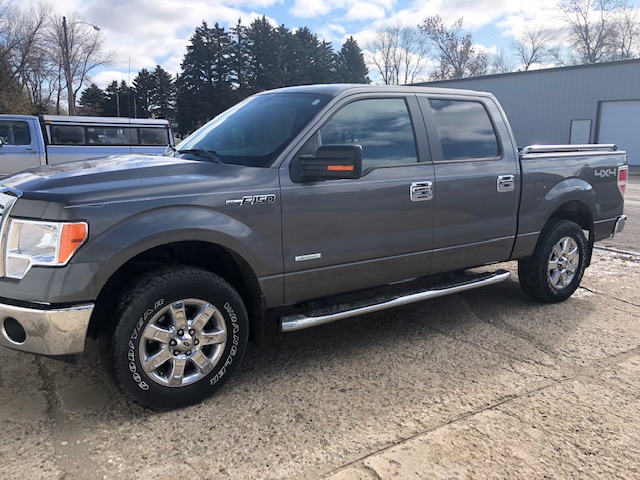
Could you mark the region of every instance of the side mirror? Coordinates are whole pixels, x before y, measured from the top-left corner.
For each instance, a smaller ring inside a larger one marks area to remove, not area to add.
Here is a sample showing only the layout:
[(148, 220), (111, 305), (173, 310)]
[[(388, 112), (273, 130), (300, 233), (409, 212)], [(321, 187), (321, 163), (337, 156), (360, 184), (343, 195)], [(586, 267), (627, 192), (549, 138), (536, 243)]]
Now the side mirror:
[(0, 137), (0, 146), (1, 148), (4, 144), (4, 141), (2, 137)]
[(290, 165), (290, 172), (292, 180), (297, 183), (311, 181), (345, 179), (357, 179), (361, 177), (362, 169), (362, 146), (355, 144), (348, 144), (344, 145), (327, 145), (321, 146), (317, 149), (315, 157), (304, 155), (293, 160)]

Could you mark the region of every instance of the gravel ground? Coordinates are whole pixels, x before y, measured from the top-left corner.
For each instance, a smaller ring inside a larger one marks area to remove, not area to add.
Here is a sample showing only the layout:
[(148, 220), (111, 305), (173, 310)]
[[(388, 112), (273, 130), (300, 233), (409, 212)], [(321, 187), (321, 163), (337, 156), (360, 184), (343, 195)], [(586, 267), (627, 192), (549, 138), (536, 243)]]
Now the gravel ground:
[[(558, 305), (537, 304), (520, 292), (516, 276), (502, 284), (294, 333), (269, 335), (263, 351), (249, 351), (236, 375), (216, 397), (196, 406), (173, 412), (153, 413), (132, 405), (115, 388), (99, 361), (97, 345), (89, 341), (86, 355), (75, 365), (0, 349), (0, 427), (4, 435), (0, 448), (0, 479), (145, 479), (168, 478), (215, 479), (299, 479), (546, 478), (640, 478), (640, 288), (640, 256), (598, 250), (579, 290), (569, 301)], [(514, 271), (515, 264), (499, 265)]]

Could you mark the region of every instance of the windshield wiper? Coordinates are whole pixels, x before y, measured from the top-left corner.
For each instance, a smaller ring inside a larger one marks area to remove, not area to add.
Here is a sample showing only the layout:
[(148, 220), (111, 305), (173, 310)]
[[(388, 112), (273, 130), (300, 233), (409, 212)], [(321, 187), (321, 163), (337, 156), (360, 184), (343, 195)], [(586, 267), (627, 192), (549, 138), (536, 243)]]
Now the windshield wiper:
[(176, 149), (175, 153), (182, 154), (191, 154), (207, 158), (214, 163), (220, 163), (220, 164), (224, 163), (218, 158), (217, 153), (213, 150), (208, 150), (200, 148), (191, 148), (193, 149), (177, 150)]

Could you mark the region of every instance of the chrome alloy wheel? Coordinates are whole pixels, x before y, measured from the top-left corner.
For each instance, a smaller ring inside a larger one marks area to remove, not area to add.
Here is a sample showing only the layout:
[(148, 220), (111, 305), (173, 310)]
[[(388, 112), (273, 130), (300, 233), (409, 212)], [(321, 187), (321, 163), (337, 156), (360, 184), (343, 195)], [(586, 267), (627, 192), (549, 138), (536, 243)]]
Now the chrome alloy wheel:
[(550, 285), (554, 288), (560, 290), (566, 288), (573, 280), (579, 267), (580, 259), (580, 250), (575, 240), (571, 237), (563, 237), (553, 248), (549, 257), (547, 272), (547, 277)]
[(143, 369), (152, 380), (164, 386), (181, 387), (197, 382), (206, 376), (217, 364), (225, 348), (227, 340), (227, 330), (224, 317), (216, 307), (205, 301), (191, 298), (173, 302), (159, 311), (149, 321), (143, 332), (140, 340), (139, 359)]

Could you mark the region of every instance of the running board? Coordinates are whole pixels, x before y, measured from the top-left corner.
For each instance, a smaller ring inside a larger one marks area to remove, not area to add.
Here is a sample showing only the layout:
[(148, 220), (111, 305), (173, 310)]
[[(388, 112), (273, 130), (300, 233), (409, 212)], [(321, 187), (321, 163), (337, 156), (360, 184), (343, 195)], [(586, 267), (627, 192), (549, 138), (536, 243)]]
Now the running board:
[(379, 298), (375, 303), (355, 302), (342, 305), (339, 312), (324, 314), (320, 311), (309, 312), (310, 316), (299, 314), (280, 317), (280, 328), (284, 333), (308, 328), (359, 315), (366, 314), (442, 296), (448, 295), (498, 283), (506, 280), (511, 276), (510, 272), (501, 269), (495, 272), (481, 274), (446, 285), (433, 287), (429, 289), (405, 295)]

